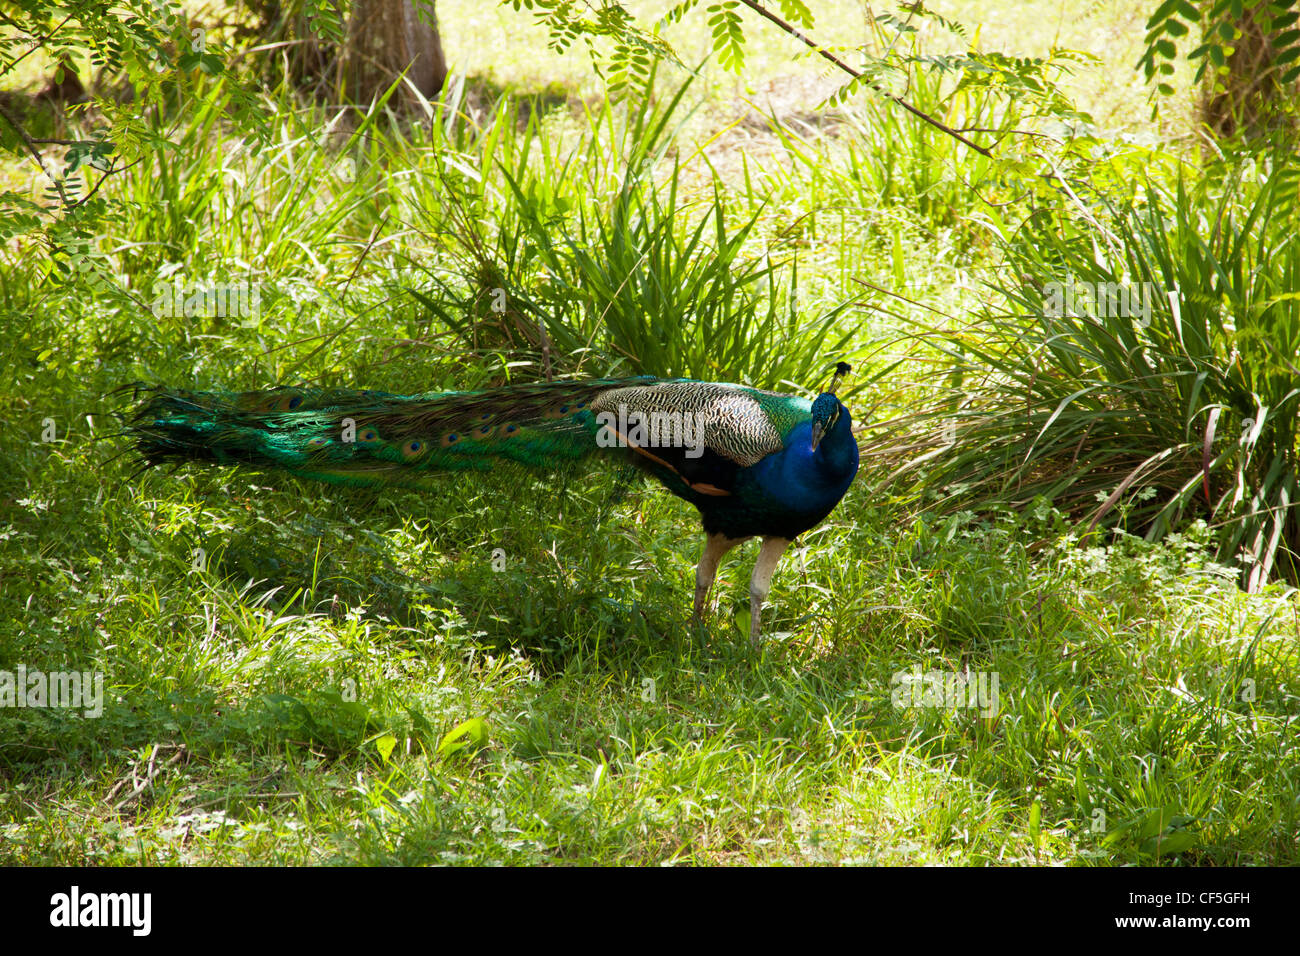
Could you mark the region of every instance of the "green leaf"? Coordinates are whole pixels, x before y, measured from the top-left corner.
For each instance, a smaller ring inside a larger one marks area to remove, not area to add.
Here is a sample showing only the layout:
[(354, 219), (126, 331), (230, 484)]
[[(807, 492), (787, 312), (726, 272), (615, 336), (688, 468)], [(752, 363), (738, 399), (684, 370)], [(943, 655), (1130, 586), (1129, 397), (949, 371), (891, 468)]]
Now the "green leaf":
[(895, 288), (900, 291), (907, 287), (906, 279), (907, 271), (902, 239), (901, 229), (897, 228), (893, 230), (891, 250), (892, 271)]
[(808, 29), (814, 28), (814, 17), (808, 6), (801, 0), (780, 0), (780, 8), (785, 19), (795, 25)]
[(1173, 14), (1183, 0), (1165, 0), (1148, 19), (1146, 26), (1149, 29), (1153, 29)]
[(744, 36), (739, 13), (733, 9), (736, 5), (735, 0), (727, 0), (727, 2), (712, 5), (705, 10), (710, 14), (708, 19), (711, 29), (714, 51), (719, 55), (719, 63), (726, 69), (738, 72), (744, 62)]
[(464, 750), (471, 754), (486, 746), (488, 739), (487, 723), (481, 718), (470, 718), (444, 736), (437, 749), (439, 759), (447, 759), (453, 755)]
[(1297, 49), (1297, 41), (1300, 41), (1300, 29), (1292, 29), (1281, 33), (1274, 38), (1273, 43), (1274, 47), (1280, 51), (1287, 52)]
[(1142, 841), (1139, 847), (1140, 852), (1157, 857), (1181, 853), (1196, 845), (1198, 841), (1198, 836), (1195, 831), (1185, 828), (1170, 830)]
[(1176, 805), (1171, 804), (1161, 808), (1150, 810), (1142, 817), (1138, 827), (1137, 836), (1141, 839), (1154, 837), (1170, 826), (1181, 813), (1181, 809)]

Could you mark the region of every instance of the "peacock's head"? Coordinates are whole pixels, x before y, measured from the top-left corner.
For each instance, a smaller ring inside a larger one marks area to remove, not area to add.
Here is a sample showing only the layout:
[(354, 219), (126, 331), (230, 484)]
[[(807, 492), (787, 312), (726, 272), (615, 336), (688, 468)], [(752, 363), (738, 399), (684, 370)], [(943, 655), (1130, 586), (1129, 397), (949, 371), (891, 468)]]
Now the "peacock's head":
[(812, 434), (812, 449), (815, 451), (824, 436), (831, 431), (840, 417), (843, 407), (835, 395), (836, 390), (843, 379), (851, 370), (851, 366), (841, 361), (835, 368), (835, 374), (827, 390), (817, 397), (811, 406)]

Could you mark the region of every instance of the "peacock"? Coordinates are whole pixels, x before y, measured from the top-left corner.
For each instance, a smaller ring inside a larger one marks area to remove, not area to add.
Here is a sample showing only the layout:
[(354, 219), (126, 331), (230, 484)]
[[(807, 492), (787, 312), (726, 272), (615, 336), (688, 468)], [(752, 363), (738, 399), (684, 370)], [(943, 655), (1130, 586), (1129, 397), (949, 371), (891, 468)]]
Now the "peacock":
[(479, 391), (402, 395), (366, 390), (281, 387), (259, 392), (202, 392), (135, 386), (138, 404), (126, 428), (145, 466), (188, 461), (286, 471), (303, 477), (351, 486), (406, 483), (429, 472), (484, 472), (512, 462), (533, 469), (555, 469), (589, 457), (625, 455), (672, 493), (698, 508), (707, 540), (695, 573), (694, 620), (700, 620), (722, 556), (751, 536), (763, 539), (750, 582), (750, 639), (759, 643), (761, 613), (778, 562), (793, 540), (825, 519), (850, 488), (860, 461), (849, 412), (835, 394), (850, 365), (840, 362), (827, 389), (813, 400), (739, 385), (647, 376), (519, 384)]

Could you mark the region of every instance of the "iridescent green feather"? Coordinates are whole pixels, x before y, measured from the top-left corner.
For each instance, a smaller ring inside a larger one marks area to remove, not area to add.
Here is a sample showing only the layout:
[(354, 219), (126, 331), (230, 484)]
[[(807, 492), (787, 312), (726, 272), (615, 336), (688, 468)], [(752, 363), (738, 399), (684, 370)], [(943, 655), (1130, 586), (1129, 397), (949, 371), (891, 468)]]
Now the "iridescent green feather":
[(490, 470), (499, 460), (548, 469), (595, 452), (598, 426), (590, 407), (592, 399), (610, 387), (652, 381), (644, 378), (530, 384), (480, 392), (453, 392), (406, 396), (366, 391), (281, 388), (266, 392), (232, 393), (155, 390), (138, 409), (129, 429), (146, 464), (191, 460), (285, 470), (306, 477), (349, 485), (369, 485), (413, 480), (420, 472)]
[(803, 422), (808, 421), (811, 414), (811, 400), (801, 397), (756, 389), (738, 385), (738, 390), (750, 396), (756, 401), (776, 430), (784, 439), (794, 427)]

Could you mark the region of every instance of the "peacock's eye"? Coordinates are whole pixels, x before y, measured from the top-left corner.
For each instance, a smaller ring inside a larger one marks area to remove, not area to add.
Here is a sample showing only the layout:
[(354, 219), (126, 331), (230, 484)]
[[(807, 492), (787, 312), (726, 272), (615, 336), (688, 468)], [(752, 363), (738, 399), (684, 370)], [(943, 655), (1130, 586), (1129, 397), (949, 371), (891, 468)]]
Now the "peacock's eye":
[(302, 401), (302, 396), (296, 396), (289, 400), (288, 406), (291, 411), (298, 408)]

